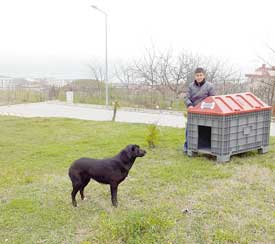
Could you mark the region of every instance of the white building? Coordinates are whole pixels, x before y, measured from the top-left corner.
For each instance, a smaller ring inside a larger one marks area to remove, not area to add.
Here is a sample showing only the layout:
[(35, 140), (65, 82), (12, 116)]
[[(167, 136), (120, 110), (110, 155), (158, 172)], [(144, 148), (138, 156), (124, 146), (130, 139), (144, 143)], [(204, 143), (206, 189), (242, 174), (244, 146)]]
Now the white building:
[(45, 81), (47, 85), (52, 86), (58, 87), (62, 87), (67, 85), (71, 83), (73, 81), (69, 79), (59, 79), (51, 78), (47, 78)]
[(14, 88), (15, 84), (13, 78), (5, 76), (0, 76), (0, 89), (3, 89)]

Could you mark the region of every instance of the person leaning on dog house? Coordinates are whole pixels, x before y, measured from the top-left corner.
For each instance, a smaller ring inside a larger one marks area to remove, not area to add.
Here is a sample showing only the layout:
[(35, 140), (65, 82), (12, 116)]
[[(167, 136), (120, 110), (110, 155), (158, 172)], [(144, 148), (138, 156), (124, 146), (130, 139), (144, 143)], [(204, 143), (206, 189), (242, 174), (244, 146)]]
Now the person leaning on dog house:
[[(197, 67), (194, 73), (194, 77), (195, 79), (189, 86), (187, 94), (185, 98), (185, 104), (187, 108), (190, 108), (195, 106), (207, 97), (210, 96), (214, 96), (215, 92), (213, 84), (205, 80), (206, 73), (204, 69), (200, 67)], [(184, 153), (187, 153), (187, 148), (188, 150), (187, 143), (187, 133), (188, 121), (187, 121), (185, 137), (186, 137), (183, 150), (184, 150)]]

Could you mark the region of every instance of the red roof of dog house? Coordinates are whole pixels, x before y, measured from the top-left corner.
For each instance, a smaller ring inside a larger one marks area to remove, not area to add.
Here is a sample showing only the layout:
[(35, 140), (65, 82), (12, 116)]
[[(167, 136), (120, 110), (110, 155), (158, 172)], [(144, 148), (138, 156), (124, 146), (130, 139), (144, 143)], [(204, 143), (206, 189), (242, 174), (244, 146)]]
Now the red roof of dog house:
[(206, 98), (201, 102), (194, 107), (188, 109), (188, 113), (204, 114), (217, 115), (229, 115), (253, 112), (264, 110), (270, 110), (273, 108), (266, 104), (253, 94), (249, 92), (244, 93), (232, 94), (227, 95), (211, 96)]

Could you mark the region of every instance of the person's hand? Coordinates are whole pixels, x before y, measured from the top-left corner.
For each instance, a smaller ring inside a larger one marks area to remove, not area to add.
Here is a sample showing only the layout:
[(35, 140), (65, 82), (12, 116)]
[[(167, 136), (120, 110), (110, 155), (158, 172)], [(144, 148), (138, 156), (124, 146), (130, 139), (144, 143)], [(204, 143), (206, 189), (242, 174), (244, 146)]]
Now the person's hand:
[(187, 108), (193, 108), (193, 106), (191, 105)]

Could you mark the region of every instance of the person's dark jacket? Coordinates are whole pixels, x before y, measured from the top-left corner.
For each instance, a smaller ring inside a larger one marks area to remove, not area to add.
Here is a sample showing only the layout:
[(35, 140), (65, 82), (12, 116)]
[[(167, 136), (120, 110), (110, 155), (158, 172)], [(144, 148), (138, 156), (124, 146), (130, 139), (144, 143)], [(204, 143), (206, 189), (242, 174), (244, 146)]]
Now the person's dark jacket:
[(196, 80), (190, 84), (188, 90), (187, 94), (185, 98), (185, 104), (187, 107), (191, 106), (195, 106), (207, 97), (209, 96), (213, 96), (215, 95), (215, 91), (212, 83), (208, 82), (204, 80), (200, 83), (199, 84)]

